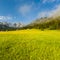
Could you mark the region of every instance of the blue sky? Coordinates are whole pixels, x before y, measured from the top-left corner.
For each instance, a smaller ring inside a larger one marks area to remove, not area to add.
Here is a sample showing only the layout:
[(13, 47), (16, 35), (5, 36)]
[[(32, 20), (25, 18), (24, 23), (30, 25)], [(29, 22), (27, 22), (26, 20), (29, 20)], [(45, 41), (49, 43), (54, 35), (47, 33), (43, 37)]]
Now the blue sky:
[(47, 16), (49, 17), (59, 15), (60, 17), (60, 0), (0, 0), (0, 21), (6, 22), (4, 21), (11, 22), (21, 22), (25, 24), (26, 24), (33, 21), (34, 20), (38, 18), (44, 17)]

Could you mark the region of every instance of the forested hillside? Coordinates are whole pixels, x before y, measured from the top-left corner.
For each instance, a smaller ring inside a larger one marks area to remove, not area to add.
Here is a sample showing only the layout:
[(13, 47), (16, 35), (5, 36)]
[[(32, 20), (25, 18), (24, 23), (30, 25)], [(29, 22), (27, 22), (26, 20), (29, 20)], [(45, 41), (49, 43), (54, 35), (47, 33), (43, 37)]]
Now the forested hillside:
[(40, 30), (49, 29), (51, 30), (60, 29), (60, 16), (58, 17), (54, 17), (56, 18), (50, 17), (51, 18), (46, 17), (34, 20), (34, 21), (27, 25), (22, 26), (24, 25), (20, 23), (13, 23), (15, 24), (4, 22), (0, 22), (0, 31), (15, 30), (19, 29), (17, 30), (24, 29), (42, 29)]
[(51, 17), (49, 18), (46, 17), (38, 19), (27, 25), (22, 29), (33, 29), (31, 28), (39, 29), (43, 29), (41, 30), (46, 29), (52, 29), (52, 30), (56, 29), (60, 29), (60, 16), (55, 18)]

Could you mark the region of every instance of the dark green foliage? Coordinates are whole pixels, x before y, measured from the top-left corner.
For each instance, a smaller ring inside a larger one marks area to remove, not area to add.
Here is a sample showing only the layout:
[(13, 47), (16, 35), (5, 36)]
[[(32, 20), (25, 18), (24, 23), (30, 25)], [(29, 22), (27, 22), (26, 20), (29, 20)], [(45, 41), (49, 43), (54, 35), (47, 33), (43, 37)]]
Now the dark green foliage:
[(38, 29), (45, 30), (43, 29), (48, 29), (53, 30), (60, 29), (60, 17), (53, 18), (49, 18), (45, 17), (45, 18), (38, 19), (32, 23), (22, 28), (25, 29), (34, 29), (32, 28)]
[(48, 29), (53, 30), (60, 29), (60, 17), (52, 18), (54, 17), (49, 18), (45, 17), (46, 18), (42, 18), (38, 19), (31, 23), (25, 26), (21, 27), (16, 27), (17, 25), (18, 24), (14, 23), (14, 27), (9, 27), (9, 24), (7, 22), (4, 26), (4, 24), (0, 22), (0, 31), (10, 31), (8, 30), (12, 31), (10, 30), (15, 30), (28, 29), (42, 29), (40, 30)]

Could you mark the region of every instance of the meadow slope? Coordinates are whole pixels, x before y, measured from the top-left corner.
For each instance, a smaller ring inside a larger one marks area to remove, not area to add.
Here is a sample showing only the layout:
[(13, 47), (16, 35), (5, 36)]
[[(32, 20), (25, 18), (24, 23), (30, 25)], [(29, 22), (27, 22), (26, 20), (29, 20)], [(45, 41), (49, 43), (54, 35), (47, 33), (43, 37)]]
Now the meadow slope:
[(45, 31), (36, 30), (32, 29), (34, 30), (26, 30), (16, 31), (12, 31), (6, 32), (8, 31), (4, 32), (0, 32), (0, 60), (60, 60), (60, 31), (56, 30), (47, 30), (49, 31), (45, 30)]

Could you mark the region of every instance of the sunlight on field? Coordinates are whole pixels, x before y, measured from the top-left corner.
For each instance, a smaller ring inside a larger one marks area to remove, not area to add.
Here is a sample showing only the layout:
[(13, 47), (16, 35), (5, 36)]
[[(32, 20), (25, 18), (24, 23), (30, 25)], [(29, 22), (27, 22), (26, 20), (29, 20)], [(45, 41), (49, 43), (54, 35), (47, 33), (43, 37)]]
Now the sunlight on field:
[(43, 33), (44, 35), (44, 33), (48, 34), (52, 33), (53, 34), (54, 33), (59, 34), (60, 32), (59, 30), (48, 30), (42, 31), (38, 29), (37, 30), (35, 29), (30, 29), (32, 30), (26, 29), (28, 30), (22, 30), (10, 31), (0, 31), (0, 34), (26, 34), (24, 33), (28, 34), (31, 33), (32, 34), (39, 33)]
[(46, 30), (44, 31), (32, 29), (33, 30), (24, 30), (14, 31), (10, 31), (2, 32), (1, 30), (0, 35), (0, 60), (60, 60), (60, 31), (56, 30)]
[(10, 31), (4, 31), (6, 32), (2, 31), (1, 30), (0, 34), (19, 34), (23, 33), (21, 34), (28, 33), (39, 33), (41, 31), (39, 30), (32, 29), (30, 30), (22, 30)]

